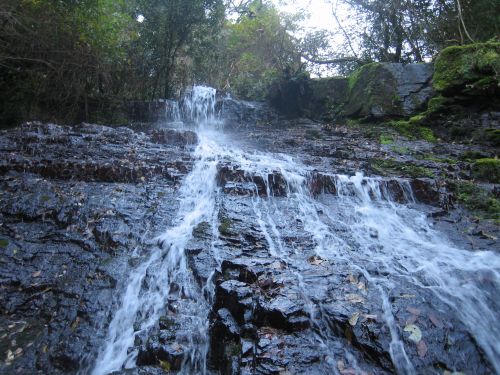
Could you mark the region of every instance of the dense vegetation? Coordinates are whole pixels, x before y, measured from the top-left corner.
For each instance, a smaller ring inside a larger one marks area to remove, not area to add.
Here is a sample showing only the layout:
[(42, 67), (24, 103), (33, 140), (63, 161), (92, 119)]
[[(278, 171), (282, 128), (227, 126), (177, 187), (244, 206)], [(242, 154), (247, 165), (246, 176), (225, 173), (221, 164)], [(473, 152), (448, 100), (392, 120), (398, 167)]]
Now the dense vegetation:
[(101, 120), (112, 121), (113, 108), (120, 107), (126, 100), (148, 100), (175, 96), (189, 83), (206, 83), (231, 92), (238, 97), (250, 99), (264, 99), (271, 83), (281, 79), (299, 76), (314, 66), (328, 64), (343, 72), (370, 61), (414, 62), (433, 57), (444, 46), (458, 45), (498, 38), (500, 6), (498, 0), (342, 0), (356, 15), (359, 27), (347, 30), (338, 22), (344, 42), (332, 46), (333, 37), (325, 32), (307, 34), (299, 39), (297, 21), (301, 16), (282, 16), (271, 1), (257, 0), (226, 1), (218, 0), (3, 0), (0, 4), (0, 119), (2, 127), (26, 119), (57, 120), (65, 122)]

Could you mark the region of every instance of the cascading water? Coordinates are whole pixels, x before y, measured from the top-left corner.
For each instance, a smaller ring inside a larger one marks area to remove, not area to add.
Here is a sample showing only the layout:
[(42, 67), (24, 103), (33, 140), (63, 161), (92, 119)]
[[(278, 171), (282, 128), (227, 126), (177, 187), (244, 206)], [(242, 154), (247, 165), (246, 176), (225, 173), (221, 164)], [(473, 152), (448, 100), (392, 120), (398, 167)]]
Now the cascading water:
[[(302, 224), (296, 230), (313, 241), (315, 254), (322, 259), (347, 263), (364, 277), (372, 290), (378, 294), (383, 317), (390, 333), (390, 355), (397, 373), (412, 374), (416, 371), (399, 332), (389, 296), (403, 282), (430, 292), (456, 313), (484, 351), (495, 371), (500, 372), (500, 328), (497, 322), (500, 300), (494, 292), (500, 290), (500, 258), (495, 252), (485, 251), (474, 253), (455, 247), (430, 225), (425, 215), (414, 207), (414, 200), (409, 184), (400, 182), (406, 204), (395, 203), (381, 179), (365, 177), (359, 173), (351, 177), (340, 175), (330, 176), (336, 194), (313, 196), (308, 187), (312, 171), (290, 156), (243, 150), (222, 140), (222, 135), (206, 129), (218, 125), (215, 115), (216, 91), (207, 87), (194, 87), (184, 100), (181, 111), (185, 120), (198, 125), (199, 144), (194, 152), (195, 165), (180, 187), (180, 206), (175, 224), (156, 239), (161, 246), (154, 249), (144, 262), (132, 270), (120, 305), (109, 326), (106, 342), (101, 349), (92, 371), (92, 375), (103, 375), (122, 368), (134, 367), (137, 355), (134, 345), (135, 338), (151, 330), (165, 310), (170, 293), (183, 293), (185, 302), (177, 309), (180, 321), (193, 328), (186, 344), (182, 369), (184, 373), (207, 373), (208, 313), (211, 307), (189, 269), (185, 250), (195, 227), (204, 221), (216, 226), (218, 209), (217, 165), (222, 162), (236, 165), (247, 175), (266, 181), (266, 198), (254, 193), (251, 197), (251, 205), (258, 228), (267, 242), (268, 255), (289, 265), (298, 281), (304, 303), (310, 313), (310, 322), (316, 333), (315, 344), (328, 351), (334, 344), (335, 338), (321, 312), (321, 302), (316, 298), (306, 277), (295, 264), (302, 261), (300, 249), (285, 244), (285, 226), (279, 224), (286, 217), (292, 217)], [(268, 176), (278, 171), (286, 183), (286, 198), (274, 198)], [(211, 248), (202, 251), (212, 251), (217, 259), (217, 232), (214, 228)], [(491, 286), (490, 293), (482, 288), (485, 278)], [(179, 285), (180, 291), (173, 290), (172, 285)], [(330, 372), (336, 373), (337, 369), (332, 364)]]

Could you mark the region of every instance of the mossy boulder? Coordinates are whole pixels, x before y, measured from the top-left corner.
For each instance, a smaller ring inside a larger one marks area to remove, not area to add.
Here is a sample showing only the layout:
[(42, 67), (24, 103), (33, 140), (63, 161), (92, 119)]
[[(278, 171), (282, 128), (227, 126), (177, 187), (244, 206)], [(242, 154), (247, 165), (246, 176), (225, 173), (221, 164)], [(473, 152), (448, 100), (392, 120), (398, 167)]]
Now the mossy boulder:
[(500, 159), (488, 158), (483, 158), (476, 160), (472, 167), (472, 173), (473, 177), (477, 179), (494, 183), (500, 183)]
[(373, 118), (400, 117), (412, 115), (423, 109), (433, 93), (430, 83), (433, 72), (433, 64), (414, 64), (406, 65), (395, 63), (372, 63), (363, 66), (352, 74), (349, 78), (349, 93), (344, 113), (348, 117)]
[(500, 94), (499, 78), (500, 74), (500, 43), (496, 42), (479, 43), (462, 46), (454, 46), (444, 49), (438, 56), (435, 63), (435, 73), (433, 79), (433, 85), (436, 90), (445, 97), (462, 96), (470, 97), (485, 96)]
[(393, 75), (380, 63), (372, 63), (363, 66), (351, 75), (348, 82), (349, 88), (348, 100), (344, 112), (347, 117), (362, 117), (379, 118), (392, 115), (399, 113), (398, 103), (398, 99), (395, 95), (396, 91), (396, 81)]

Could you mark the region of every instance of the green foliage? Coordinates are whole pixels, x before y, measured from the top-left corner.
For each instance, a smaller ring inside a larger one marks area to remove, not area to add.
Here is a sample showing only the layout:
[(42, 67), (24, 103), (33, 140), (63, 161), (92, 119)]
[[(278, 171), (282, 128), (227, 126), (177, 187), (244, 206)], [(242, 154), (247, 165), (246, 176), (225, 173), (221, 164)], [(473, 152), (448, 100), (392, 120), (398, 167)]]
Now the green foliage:
[(7, 248), (7, 247), (9, 243), (9, 241), (5, 239), (0, 239), (0, 248), (4, 249)]
[(217, 76), (217, 86), (229, 90), (238, 97), (244, 99), (261, 100), (266, 98), (269, 87), (283, 76), (289, 74), (293, 74), (300, 69), (300, 56), (297, 51), (297, 45), (289, 33), (294, 27), (293, 22), (289, 22), (280, 15), (275, 7), (271, 3), (255, 1), (250, 4), (248, 10), (252, 16), (243, 16), (235, 22), (227, 22), (222, 33), (222, 37), (218, 44), (219, 54), (219, 65), (214, 69)]
[(134, 46), (134, 64), (142, 74), (136, 77), (140, 95), (144, 98), (170, 97), (190, 80), (190, 69), (194, 63), (191, 56), (195, 56), (201, 50), (206, 51), (209, 45), (209, 39), (221, 29), (224, 17), (223, 0), (137, 0), (137, 13), (143, 16), (144, 20), (138, 27), (139, 37)]
[(500, 183), (500, 160), (492, 158), (482, 158), (476, 160), (472, 167), (472, 175), (474, 178), (494, 183)]
[(500, 200), (494, 196), (491, 192), (486, 190), (475, 184), (465, 181), (453, 181), (449, 184), (455, 191), (457, 195), (457, 200), (481, 219), (489, 219), (493, 220), (497, 223), (500, 223)]
[(27, 1), (5, 0), (0, 6), (0, 20), (2, 40), (0, 47), (0, 83), (4, 89), (0, 93), (0, 118), (4, 120), (4, 126), (25, 119), (51, 120), (55, 118), (64, 121), (71, 121), (78, 117), (86, 117), (96, 101), (104, 101), (116, 94), (117, 87), (121, 86), (119, 76), (127, 62), (124, 46), (134, 37), (132, 17), (129, 12), (128, 3), (124, 0), (115, 1), (107, 0), (99, 1), (89, 0), (57, 2), (48, 0)]
[(500, 43), (480, 43), (462, 46), (455, 46), (444, 49), (438, 56), (435, 65), (435, 72), (433, 80), (433, 84), (436, 90), (446, 95), (455, 94), (458, 92), (463, 92), (467, 89), (476, 88), (475, 92), (484, 91), (494, 86), (498, 86), (500, 71)]

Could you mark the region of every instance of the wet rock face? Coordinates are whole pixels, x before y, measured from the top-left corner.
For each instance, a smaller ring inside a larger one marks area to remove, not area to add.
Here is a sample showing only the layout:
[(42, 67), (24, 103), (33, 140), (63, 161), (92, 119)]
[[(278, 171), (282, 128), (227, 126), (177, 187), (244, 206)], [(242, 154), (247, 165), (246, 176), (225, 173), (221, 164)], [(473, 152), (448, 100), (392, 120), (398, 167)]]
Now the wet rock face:
[[(314, 243), (310, 238), (298, 236), (303, 224), (290, 217), (276, 223), (284, 233), (282, 249), (288, 256), (270, 255), (278, 250), (269, 249), (263, 234), (256, 226), (250, 196), (245, 197), (228, 194), (222, 198), (224, 217), (232, 222), (232, 230), (221, 234), (219, 255), (223, 258), (218, 276), (215, 280), (215, 295), (210, 320), (210, 340), (209, 363), (212, 370), (225, 374), (273, 374), (289, 372), (315, 374), (334, 373), (349, 374), (353, 373), (382, 374), (396, 373), (404, 370), (394, 366), (391, 356), (391, 334), (384, 318), (380, 292), (372, 282), (356, 269), (355, 261), (339, 260), (327, 260), (315, 254)], [(399, 332), (417, 373), (433, 372), (436, 368), (445, 369), (454, 368), (486, 374), (492, 370), (483, 360), (481, 352), (453, 312), (429, 291), (411, 284), (401, 278), (388, 297), (391, 310), (395, 316)], [(364, 266), (372, 277), (385, 279), (388, 274), (381, 264), (377, 265), (367, 260)], [(273, 202), (280, 213), (288, 203), (284, 196)], [(410, 332), (414, 326), (423, 334), (416, 343)], [(196, 274), (199, 263), (193, 262)], [(194, 259), (201, 254), (192, 252)]]
[[(370, 246), (368, 255), (360, 253), (360, 239), (347, 234), (356, 221), (342, 213), (343, 198), (360, 199), (356, 183), (341, 181), (338, 172), (349, 176), (366, 167), (372, 158), (386, 155), (388, 150), (354, 130), (342, 128), (326, 129), (308, 120), (285, 127), (243, 129), (233, 135), (246, 144), (299, 158), (311, 168), (301, 185), (288, 186), (284, 171), (272, 167), (267, 173), (247, 173), (236, 161), (224, 160), (217, 165), (217, 213), (212, 222), (204, 221), (195, 227), (185, 252), (191, 282), (207, 300), (208, 321), (190, 321), (193, 301), (180, 282), (166, 286), (170, 291), (163, 315), (150, 332), (138, 332), (133, 349), (137, 350), (136, 368), (118, 371), (113, 374), (152, 374), (175, 373), (188, 364), (193, 348), (206, 348), (209, 374), (282, 374), (293, 373), (388, 374), (405, 372), (393, 364), (390, 353), (395, 351), (382, 302), (386, 298), (395, 320), (395, 328), (417, 373), (441, 373), (445, 371), (484, 374), (494, 373), (480, 349), (457, 315), (427, 288), (410, 282), (406, 277), (392, 278), (382, 259), (383, 243)], [(192, 167), (191, 153), (197, 141), (196, 133), (163, 129), (143, 132), (85, 124), (74, 128), (35, 123), (0, 134), (0, 331), (0, 346), (5, 354), (0, 365), (0, 373), (27, 373), (74, 374), (91, 366), (125, 286), (129, 271), (157, 247), (148, 240), (172, 225), (178, 206), (178, 187)], [(471, 224), (457, 211), (448, 212), (454, 203), (440, 179), (391, 176), (356, 180), (369, 197), (419, 207), (459, 244), (465, 241), (463, 234)], [(302, 217), (292, 198), (300, 189), (331, 208), (332, 232), (344, 240), (327, 247), (335, 254), (329, 257), (317, 253), (318, 240), (306, 230), (308, 216), (317, 215), (328, 222), (327, 214), (318, 208)], [(495, 245), (493, 238), (477, 234), (470, 249), (489, 249)], [(375, 241), (382, 234), (367, 226), (362, 235)], [(208, 342), (196, 332), (197, 325), (208, 324)], [(376, 284), (393, 280), (384, 297)], [(491, 290), (487, 273), (478, 275)]]
[[(106, 331), (102, 329), (119, 299), (123, 281), (132, 259), (152, 249), (146, 240), (168, 226), (176, 206), (175, 194), (178, 180), (191, 169), (190, 144), (195, 142), (194, 133), (165, 133), (159, 146), (150, 135), (123, 128), (116, 129), (87, 124), (72, 128), (46, 124), (32, 123), (0, 134), (0, 245), (1, 249), (0, 264), (0, 330), (5, 333), (0, 339), (3, 354), (0, 373), (42, 373), (61, 374), (74, 373), (91, 364)], [(161, 355), (168, 356), (168, 350), (162, 347)]]

